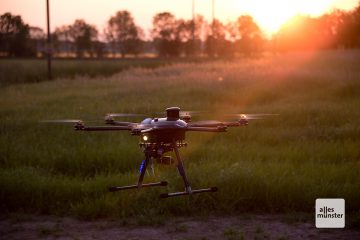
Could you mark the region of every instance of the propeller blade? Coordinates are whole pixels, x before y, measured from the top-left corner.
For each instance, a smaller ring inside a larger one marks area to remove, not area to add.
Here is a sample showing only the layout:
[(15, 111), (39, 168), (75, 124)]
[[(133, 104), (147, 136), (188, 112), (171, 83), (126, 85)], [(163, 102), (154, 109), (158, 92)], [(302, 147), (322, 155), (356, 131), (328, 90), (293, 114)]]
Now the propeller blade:
[(235, 116), (241, 119), (242, 118), (248, 119), (249, 120), (264, 119), (271, 116), (277, 116), (280, 114), (230, 114), (230, 116)]
[(207, 112), (205, 111), (189, 111), (184, 110), (180, 111), (180, 116), (188, 116), (186, 115), (194, 116), (204, 114)]
[[(207, 111), (189, 111), (183, 110), (182, 111), (181, 110), (179, 114), (182, 118), (182, 116), (195, 116), (207, 113)], [(162, 115), (166, 115), (166, 112), (158, 112), (155, 114)]]
[(107, 117), (132, 117), (145, 116), (144, 114), (140, 114), (126, 113), (110, 113), (105, 116)]
[(39, 121), (42, 123), (81, 123), (84, 121), (77, 119), (57, 119), (55, 120), (47, 120)]

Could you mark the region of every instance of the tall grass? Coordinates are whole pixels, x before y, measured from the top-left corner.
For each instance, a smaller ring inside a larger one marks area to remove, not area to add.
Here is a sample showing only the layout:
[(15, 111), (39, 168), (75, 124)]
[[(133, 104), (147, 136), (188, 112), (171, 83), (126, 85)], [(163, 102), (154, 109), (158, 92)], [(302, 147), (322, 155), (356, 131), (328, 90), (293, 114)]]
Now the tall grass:
[[(55, 81), (32, 84), (15, 85), (0, 89), (0, 202), (2, 211), (20, 211), (53, 214), (75, 215), (86, 218), (105, 217), (149, 216), (193, 214), (223, 213), (249, 211), (313, 211), (315, 198), (345, 197), (347, 211), (358, 211), (360, 199), (360, 178), (358, 171), (360, 164), (360, 82), (359, 53), (332, 52), (311, 54), (291, 54), (260, 59), (249, 59), (200, 63), (180, 63), (155, 69), (136, 68), (125, 71), (110, 77), (90, 77), (61, 78)], [(169, 180), (170, 185), (163, 189), (147, 189), (114, 193), (107, 193), (107, 186), (133, 184), (137, 181), (138, 167), (143, 156), (137, 145), (138, 139), (125, 132), (107, 133), (89, 133), (73, 132), (71, 126), (51, 126), (37, 123), (41, 119), (75, 118), (94, 120), (101, 119), (106, 112), (137, 112), (152, 115), (170, 106), (178, 106), (184, 109), (209, 111), (203, 118), (218, 119), (226, 113), (276, 113), (280, 115), (264, 120), (254, 120), (248, 127), (231, 129), (226, 133), (187, 133), (188, 147), (181, 150), (192, 187), (197, 188), (217, 186), (220, 192), (158, 201), (158, 193), (183, 190), (182, 182), (174, 167), (156, 166), (156, 175), (146, 174), (145, 181)]]
[[(130, 68), (155, 68), (174, 62), (179, 62), (184, 60), (178, 59), (169, 60), (165, 59), (139, 59), (136, 58), (132, 59), (102, 59), (98, 60), (88, 59), (56, 59), (52, 60), (52, 79), (61, 78), (73, 78), (77, 76), (85, 76), (89, 77), (104, 76), (109, 76), (118, 72), (120, 72)], [(9, 86), (9, 85), (25, 83), (36, 83), (48, 80), (47, 69), (47, 64), (46, 59), (0, 59), (0, 87)], [(190, 61), (195, 61), (195, 59), (190, 59)]]

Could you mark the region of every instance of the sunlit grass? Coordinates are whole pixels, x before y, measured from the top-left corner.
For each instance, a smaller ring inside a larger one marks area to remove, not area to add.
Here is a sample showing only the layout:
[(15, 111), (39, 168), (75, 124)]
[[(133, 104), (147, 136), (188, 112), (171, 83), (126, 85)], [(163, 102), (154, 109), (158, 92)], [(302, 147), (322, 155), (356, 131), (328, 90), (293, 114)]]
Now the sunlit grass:
[[(76, 59), (56, 59), (52, 60), (52, 79), (63, 78), (73, 78), (82, 75), (90, 77), (103, 76), (109, 76), (115, 73), (132, 68), (155, 68), (174, 62), (180, 62), (184, 60), (178, 59), (169, 60), (165, 59), (152, 59), (148, 58), (140, 59), (134, 58), (136, 59), (105, 59), (99, 60), (95, 59), (84, 59), (80, 60)], [(0, 87), (9, 86), (9, 85), (25, 83), (36, 83), (48, 80), (47, 65), (46, 59), (0, 59)], [(189, 59), (192, 61), (198, 61), (195, 59)]]
[[(3, 212), (20, 211), (53, 214), (75, 215), (86, 218), (97, 217), (155, 216), (173, 214), (206, 214), (212, 212), (225, 213), (251, 211), (313, 211), (315, 199), (322, 197), (345, 197), (347, 212), (359, 209), (360, 195), (360, 147), (360, 82), (359, 53), (340, 53), (304, 54), (232, 61), (218, 61), (203, 63), (181, 63), (155, 69), (131, 69), (110, 77), (79, 77), (35, 84), (26, 84), (10, 86), (0, 90), (0, 199)], [(159, 201), (157, 194), (168, 191), (178, 191), (184, 188), (175, 167), (161, 166), (156, 167), (156, 176), (146, 175), (145, 181), (168, 180), (171, 184), (165, 189), (147, 189), (113, 193), (107, 192), (107, 186), (132, 184), (137, 181), (138, 168), (143, 156), (137, 145), (138, 139), (125, 132), (108, 133), (91, 133), (73, 132), (71, 126), (51, 126), (37, 123), (43, 119), (70, 118), (94, 120), (101, 119), (107, 112), (134, 112), (152, 115), (170, 106), (178, 106), (183, 109), (209, 111), (203, 118), (216, 119), (225, 113), (276, 113), (280, 115), (266, 120), (256, 120), (247, 127), (231, 129), (226, 133), (188, 133), (187, 138), (189, 146), (181, 151), (193, 189), (217, 185), (219, 192), (194, 196), (190, 199), (184, 197)]]

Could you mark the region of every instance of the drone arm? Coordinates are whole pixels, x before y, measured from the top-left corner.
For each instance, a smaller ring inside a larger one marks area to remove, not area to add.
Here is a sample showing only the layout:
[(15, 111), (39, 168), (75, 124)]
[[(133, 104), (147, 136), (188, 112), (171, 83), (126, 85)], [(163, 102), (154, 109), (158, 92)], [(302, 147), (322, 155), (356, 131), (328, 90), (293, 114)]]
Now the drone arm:
[(189, 123), (188, 126), (191, 127), (208, 127), (215, 128), (220, 126), (224, 126), (225, 125), (221, 122), (211, 123), (202, 123), (197, 122), (193, 123)]
[(130, 126), (135, 125), (138, 123), (128, 122), (112, 121), (108, 121), (104, 122), (108, 125), (121, 126)]
[(132, 130), (132, 128), (128, 126), (95, 126), (89, 127), (85, 126), (81, 125), (83, 126), (75, 126), (75, 130), (84, 131), (111, 131), (128, 130)]

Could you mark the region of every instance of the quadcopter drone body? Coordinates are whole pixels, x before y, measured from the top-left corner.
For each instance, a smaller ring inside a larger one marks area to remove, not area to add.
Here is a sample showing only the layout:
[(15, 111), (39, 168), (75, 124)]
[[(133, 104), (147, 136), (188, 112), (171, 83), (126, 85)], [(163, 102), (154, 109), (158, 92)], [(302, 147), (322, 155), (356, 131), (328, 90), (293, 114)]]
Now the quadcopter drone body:
[[(176, 107), (166, 108), (166, 118), (146, 118), (141, 123), (125, 122), (115, 121), (114, 117), (129, 116), (131, 114), (108, 114), (105, 118), (106, 126), (85, 126), (82, 121), (76, 119), (75, 126), (75, 130), (82, 131), (120, 131), (125, 130), (130, 131), (132, 135), (140, 136), (140, 142), (139, 144), (143, 151), (146, 159), (141, 163), (140, 170), (140, 175), (137, 184), (128, 186), (114, 187), (110, 187), (109, 191), (113, 192), (122, 190), (133, 189), (139, 189), (143, 187), (166, 186), (168, 183), (164, 181), (153, 183), (143, 183), (144, 176), (147, 168), (151, 160), (156, 160), (157, 163), (164, 164), (169, 164), (176, 163), (178, 171), (182, 178), (185, 186), (185, 191), (181, 192), (169, 193), (161, 194), (160, 197), (163, 198), (207, 192), (213, 192), (218, 191), (216, 187), (194, 190), (192, 190), (186, 175), (183, 163), (179, 153), (179, 149), (187, 145), (185, 141), (185, 133), (189, 131), (208, 132), (225, 132), (228, 127), (236, 127), (248, 125), (248, 118), (244, 115), (240, 115), (240, 119), (232, 122), (206, 121), (191, 123), (191, 116), (188, 114), (181, 116), (180, 108)], [(165, 153), (175, 151), (176, 160), (175, 161), (169, 156), (164, 156)]]

